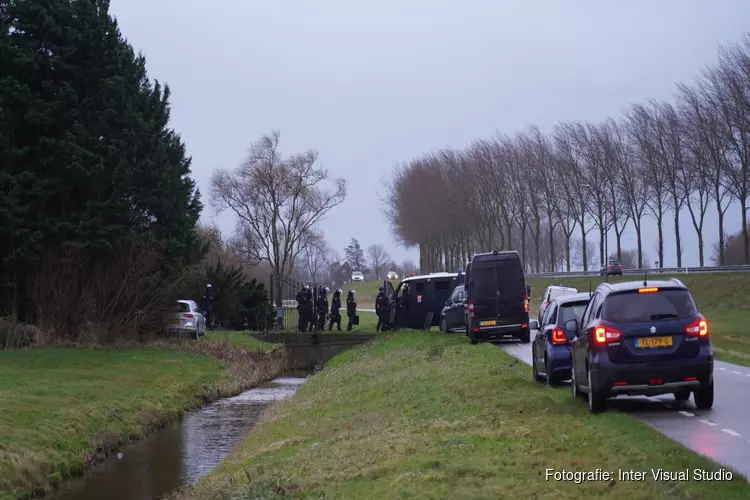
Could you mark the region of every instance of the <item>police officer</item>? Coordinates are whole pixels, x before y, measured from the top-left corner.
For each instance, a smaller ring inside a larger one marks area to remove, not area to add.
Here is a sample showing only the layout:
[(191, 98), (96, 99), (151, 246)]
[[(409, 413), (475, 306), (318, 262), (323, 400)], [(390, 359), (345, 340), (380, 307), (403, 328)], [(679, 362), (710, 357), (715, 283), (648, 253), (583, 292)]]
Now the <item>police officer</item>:
[(404, 284), (402, 293), (398, 300), (398, 306), (397, 310), (399, 318), (399, 320), (397, 320), (397, 324), (404, 327), (408, 325), (409, 309), (410, 301), (410, 289), (408, 283)]
[(303, 285), (297, 293), (295, 299), (297, 303), (298, 317), (298, 330), (303, 333), (306, 329), (305, 314), (306, 285)]
[(376, 327), (376, 332), (385, 331), (388, 321), (389, 309), (388, 298), (386, 295), (384, 286), (380, 286), (378, 290), (378, 294), (376, 298), (375, 308), (378, 319)]
[(347, 310), (348, 322), (347, 331), (351, 331), (353, 326), (354, 317), (356, 316), (357, 312), (357, 304), (354, 296), (356, 290), (350, 289), (348, 293), (346, 302)]
[(203, 302), (204, 316), (206, 320), (206, 328), (208, 329), (212, 328), (211, 320), (213, 305), (212, 286), (211, 284), (207, 284), (204, 291)]
[(340, 312), (341, 304), (341, 297), (340, 297), (342, 290), (339, 288), (334, 292), (331, 304), (330, 315), (329, 331), (332, 331), (333, 324), (336, 324), (338, 331), (341, 331), (341, 316)]
[(321, 287), (319, 290), (319, 296), (317, 304), (318, 317), (317, 328), (319, 331), (323, 331), (325, 328), (325, 324), (326, 318), (328, 311), (328, 303), (327, 294), (329, 290), (328, 287)]

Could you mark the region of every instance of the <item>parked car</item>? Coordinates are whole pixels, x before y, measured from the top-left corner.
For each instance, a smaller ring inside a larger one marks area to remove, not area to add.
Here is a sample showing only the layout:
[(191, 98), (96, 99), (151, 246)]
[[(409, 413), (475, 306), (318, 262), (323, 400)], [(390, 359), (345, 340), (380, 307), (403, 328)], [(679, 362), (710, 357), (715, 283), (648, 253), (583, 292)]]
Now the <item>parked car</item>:
[(440, 315), (440, 331), (447, 333), (456, 329), (465, 328), (465, 308), (466, 302), (464, 285), (458, 285), (453, 291), (450, 296), (446, 301)]
[(526, 283), (520, 256), (516, 251), (495, 252), (475, 254), (465, 276), (468, 306), (466, 312), (466, 333), (473, 345), (482, 340), (501, 339), (509, 336), (517, 338), (523, 343), (530, 343), (529, 316), (529, 295), (532, 289)]
[(394, 280), (398, 279), (399, 276), (398, 275), (395, 271), (389, 271), (386, 276), (387, 279), (390, 280)]
[(362, 272), (358, 271), (354, 271), (351, 275), (351, 280), (354, 281), (365, 281), (364, 275)]
[(607, 398), (620, 395), (658, 395), (672, 393), (677, 401), (686, 401), (693, 394), (695, 406), (699, 409), (710, 409), (714, 404), (714, 355), (707, 321), (699, 311), (688, 289), (680, 280), (674, 278), (667, 281), (631, 281), (617, 284), (601, 283), (596, 289), (580, 321), (571, 319), (565, 325), (568, 330), (578, 331), (576, 337), (571, 341), (572, 361), (572, 392), (574, 398), (586, 393), (590, 412), (599, 412), (605, 410)]
[(571, 378), (571, 363), (570, 342), (575, 336), (576, 331), (566, 330), (565, 326), (571, 319), (580, 320), (590, 300), (590, 296), (587, 292), (561, 295), (551, 300), (540, 322), (534, 320), (530, 321), (531, 328), (538, 330), (532, 345), (532, 366), (533, 380), (538, 381), (546, 380), (547, 385), (556, 385), (563, 381)]
[(623, 276), (623, 270), (622, 266), (620, 262), (616, 260), (611, 260), (607, 262), (607, 266), (600, 269), (600, 276), (610, 275), (615, 276)]
[(569, 294), (575, 294), (579, 292), (575, 287), (571, 287), (562, 285), (549, 285), (542, 296), (538, 314), (538, 320), (540, 323), (543, 315), (551, 300), (559, 296)]
[(175, 304), (175, 309), (168, 321), (167, 330), (170, 333), (186, 336), (196, 339), (205, 334), (206, 328), (206, 319), (199, 305), (194, 300), (177, 300)]

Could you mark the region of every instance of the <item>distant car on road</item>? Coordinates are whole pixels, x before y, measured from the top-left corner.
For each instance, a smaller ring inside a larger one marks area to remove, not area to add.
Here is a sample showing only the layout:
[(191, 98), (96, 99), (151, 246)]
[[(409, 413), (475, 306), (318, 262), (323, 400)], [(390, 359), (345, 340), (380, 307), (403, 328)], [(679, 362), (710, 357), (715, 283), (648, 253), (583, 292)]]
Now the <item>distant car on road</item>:
[(582, 392), (587, 395), (589, 410), (594, 413), (605, 410), (607, 398), (619, 395), (658, 395), (672, 393), (677, 401), (686, 401), (693, 394), (695, 406), (699, 409), (710, 409), (714, 404), (714, 355), (707, 321), (700, 313), (688, 289), (680, 280), (674, 278), (666, 281), (632, 281), (618, 284), (602, 283), (597, 287), (580, 321), (570, 319), (565, 325), (568, 330), (578, 331), (571, 343), (572, 357), (572, 392), (575, 400)]
[(576, 332), (565, 329), (565, 325), (573, 318), (579, 322), (591, 297), (588, 293), (577, 293), (575, 294), (565, 294), (552, 299), (549, 304), (540, 322), (534, 320), (530, 321), (531, 328), (538, 331), (532, 344), (532, 362), (533, 380), (538, 381), (546, 380), (548, 385), (556, 385), (563, 381), (571, 379), (571, 362), (570, 341), (574, 338)]
[(359, 271), (353, 271), (351, 275), (351, 280), (354, 281), (365, 281), (365, 279), (363, 273)]
[(182, 336), (187, 336), (196, 339), (205, 334), (206, 328), (206, 319), (201, 309), (195, 301), (189, 300), (177, 300), (175, 304), (175, 312), (172, 313), (168, 321), (167, 327), (167, 331)]
[(542, 317), (551, 300), (559, 296), (569, 294), (574, 294), (578, 293), (578, 288), (561, 285), (549, 285), (543, 294), (539, 309), (538, 317), (538, 321), (541, 322)]
[(446, 301), (440, 315), (440, 331), (446, 333), (459, 328), (465, 328), (465, 308), (466, 302), (464, 285), (458, 285), (453, 291), (450, 296)]
[(389, 271), (386, 276), (387, 279), (390, 280), (394, 280), (398, 279), (398, 274), (394, 271)]
[(517, 338), (523, 343), (530, 343), (529, 316), (529, 295), (532, 289), (526, 283), (520, 256), (516, 251), (496, 251), (474, 255), (465, 276), (465, 285), (467, 301), (466, 320), (466, 334), (473, 345), (483, 340), (498, 339), (511, 336)]
[(622, 266), (620, 262), (616, 260), (611, 260), (607, 262), (607, 266), (600, 269), (600, 276), (610, 275), (615, 276), (623, 276), (623, 270)]

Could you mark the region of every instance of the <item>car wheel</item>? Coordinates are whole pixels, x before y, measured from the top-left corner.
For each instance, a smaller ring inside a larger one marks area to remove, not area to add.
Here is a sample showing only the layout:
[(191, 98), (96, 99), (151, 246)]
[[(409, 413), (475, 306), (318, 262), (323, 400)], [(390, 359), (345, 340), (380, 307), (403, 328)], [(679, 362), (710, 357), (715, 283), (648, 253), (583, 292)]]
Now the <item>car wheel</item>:
[(686, 388), (684, 388), (677, 390), (674, 394), (675, 400), (680, 401), (687, 401), (690, 397), (691, 393), (690, 389)]
[(446, 333), (448, 332), (447, 325), (445, 318), (442, 318), (440, 324), (440, 331), (444, 333)]
[(534, 382), (542, 382), (542, 378), (539, 374), (537, 368), (536, 353), (534, 348), (532, 345), (532, 377)]
[(553, 386), (557, 385), (557, 380), (555, 380), (551, 373), (549, 363), (545, 355), (545, 366), (546, 382), (548, 386)]
[(468, 333), (468, 336), (472, 345), (474, 345), (478, 344), (479, 341), (478, 340), (473, 334), (470, 330)]
[(592, 383), (590, 370), (587, 370), (588, 392), (588, 401), (589, 411), (592, 413), (599, 413), (605, 410), (606, 406), (606, 398), (598, 391), (594, 390)]
[(708, 409), (712, 408), (714, 399), (714, 385), (712, 380), (708, 385), (702, 385), (699, 389), (695, 390), (693, 394), (695, 406), (699, 409)]
[(196, 329), (193, 334), (193, 339), (198, 340), (200, 337), (200, 332), (198, 327), (196, 327)]
[(527, 329), (520, 337), (520, 343), (525, 344), (531, 343), (530, 342), (530, 331)]

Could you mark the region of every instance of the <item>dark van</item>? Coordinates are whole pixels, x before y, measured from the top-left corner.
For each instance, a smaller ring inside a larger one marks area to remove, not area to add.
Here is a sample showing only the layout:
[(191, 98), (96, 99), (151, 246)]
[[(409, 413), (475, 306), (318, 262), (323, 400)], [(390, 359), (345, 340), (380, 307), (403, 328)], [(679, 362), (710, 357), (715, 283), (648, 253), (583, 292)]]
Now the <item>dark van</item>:
[(517, 338), (523, 343), (530, 343), (529, 314), (529, 296), (531, 289), (526, 283), (520, 255), (514, 251), (474, 254), (465, 278), (465, 288), (467, 292), (467, 308), (466, 333), (473, 345), (480, 341), (513, 337)]
[(441, 313), (446, 301), (457, 286), (463, 284), (464, 275), (455, 273), (433, 273), (427, 275), (411, 276), (402, 280), (395, 289), (390, 282), (385, 282), (386, 292), (390, 299), (391, 307), (389, 322), (390, 328), (403, 328), (424, 329), (428, 313), (433, 313), (432, 318), (428, 326), (439, 326)]

